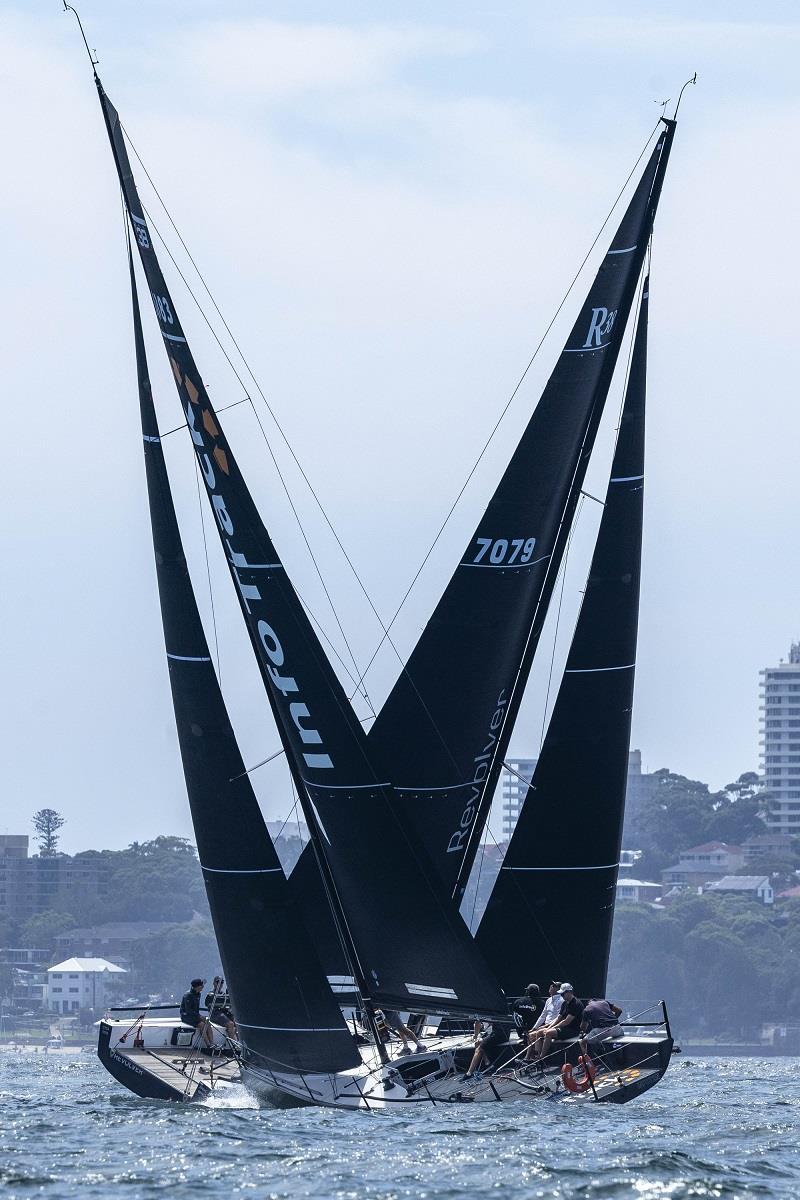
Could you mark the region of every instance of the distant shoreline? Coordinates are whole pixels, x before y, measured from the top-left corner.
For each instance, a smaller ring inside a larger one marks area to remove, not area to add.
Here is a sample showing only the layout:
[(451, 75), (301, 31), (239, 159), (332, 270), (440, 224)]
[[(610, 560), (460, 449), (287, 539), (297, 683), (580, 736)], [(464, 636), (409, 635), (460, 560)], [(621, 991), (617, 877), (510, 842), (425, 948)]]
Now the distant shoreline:
[(782, 1057), (800, 1057), (800, 1047), (784, 1049), (780, 1047), (766, 1046), (756, 1043), (746, 1044), (736, 1043), (697, 1043), (679, 1041), (682, 1055), (686, 1057), (752, 1057), (759, 1058)]

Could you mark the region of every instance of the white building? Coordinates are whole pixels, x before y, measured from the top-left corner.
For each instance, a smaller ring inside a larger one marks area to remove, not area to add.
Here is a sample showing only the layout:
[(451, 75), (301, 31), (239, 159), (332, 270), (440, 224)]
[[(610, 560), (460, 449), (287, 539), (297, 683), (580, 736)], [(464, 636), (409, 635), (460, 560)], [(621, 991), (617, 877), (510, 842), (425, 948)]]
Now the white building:
[(662, 885), (655, 882), (632, 879), (618, 879), (616, 886), (616, 900), (637, 903), (653, 903), (661, 898)]
[(734, 892), (747, 895), (754, 899), (758, 899), (765, 904), (772, 904), (774, 899), (773, 890), (768, 876), (753, 876), (736, 875), (725, 877), (707, 886), (704, 891), (717, 893), (721, 892), (728, 893)]
[(519, 816), (536, 765), (537, 759), (509, 759), (502, 772), (503, 830), (504, 841), (510, 840)]
[(761, 753), (763, 782), (772, 799), (766, 821), (771, 833), (800, 834), (800, 644), (793, 643), (790, 650), (789, 661), (761, 671)]
[(47, 972), (47, 1004), (49, 1009), (63, 1014), (76, 1013), (82, 1008), (103, 1009), (107, 1005), (109, 984), (127, 972), (122, 968), (102, 958), (71, 958), (49, 968)]

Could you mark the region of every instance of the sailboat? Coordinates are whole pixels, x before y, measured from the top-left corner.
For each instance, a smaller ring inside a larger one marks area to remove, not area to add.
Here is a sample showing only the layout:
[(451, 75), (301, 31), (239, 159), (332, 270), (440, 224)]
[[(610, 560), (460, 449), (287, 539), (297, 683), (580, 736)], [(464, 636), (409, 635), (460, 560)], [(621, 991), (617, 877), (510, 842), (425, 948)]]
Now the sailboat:
[[(216, 937), (236, 1016), (237, 1038), (215, 1035), (228, 1052), (201, 1060), (180, 1019), (147, 1011), (111, 1014), (100, 1023), (98, 1054), (110, 1073), (140, 1096), (200, 1100), (214, 1087), (238, 1078), (270, 1100), (369, 1110), (395, 1105), (548, 1099), (571, 1103), (626, 1102), (656, 1084), (668, 1066), (673, 1043), (663, 1003), (651, 1020), (627, 1013), (624, 1035), (588, 1055), (577, 1039), (568, 1039), (544, 1060), (528, 1061), (526, 1044), (509, 1037), (492, 1071), (465, 1077), (473, 1052), (472, 1022), (507, 1026), (510, 1002), (530, 976), (576, 978), (579, 995), (603, 996), (620, 846), (634, 669), (641, 539), (649, 244), (675, 129), (675, 119), (662, 118), (644, 167), (538, 404), (437, 606), (371, 730), (365, 732), (292, 583), (250, 492), (202, 379), (157, 256), (116, 111), (94, 69), (94, 77), (127, 215), (133, 331), (149, 505), (168, 669), (191, 814)], [(267, 830), (229, 718), (187, 568), (153, 403), (133, 254), (137, 253), (235, 594), (309, 833), (309, 844), (287, 879)], [(636, 324), (620, 432), (587, 588), (547, 737), (496, 887), (474, 937), (460, 911), (573, 525), (601, 418), (629, 324)], [(417, 1013), (424, 1048), (407, 1055), (387, 1035), (386, 1013)], [(559, 781), (567, 763), (576, 782), (566, 821)]]

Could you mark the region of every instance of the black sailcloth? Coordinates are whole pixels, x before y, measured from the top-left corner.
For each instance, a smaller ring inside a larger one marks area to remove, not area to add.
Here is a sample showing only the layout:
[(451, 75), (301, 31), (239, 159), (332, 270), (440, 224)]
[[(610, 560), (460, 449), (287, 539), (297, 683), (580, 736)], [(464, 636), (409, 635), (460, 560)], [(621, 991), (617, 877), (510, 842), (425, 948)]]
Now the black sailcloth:
[(461, 900), (541, 631), (619, 351), (653, 223), (674, 130), (674, 122), (666, 122), (532, 418), (450, 582), (369, 735), (369, 746), (386, 768), (403, 803), (410, 826), (418, 832), (449, 892)]
[(642, 531), (648, 286), (645, 282), (621, 423), (607, 496), (586, 588), (563, 679), (530, 787), (476, 938), (508, 990), (519, 994), (530, 979), (569, 979), (581, 996), (604, 996), (622, 832), (636, 655)]
[(129, 216), (184, 414), (242, 612), (273, 713), (313, 839), (323, 877), (360, 988), (373, 999), (391, 1008), (406, 1008), (413, 1003), (427, 1010), (493, 1014), (505, 1010), (505, 1000), (454, 905), (442, 894), (433, 866), (398, 812), (388, 777), (374, 770), (365, 735), (291, 583), (248, 490), (200, 376), (158, 262), (132, 174), (117, 113), (98, 81), (98, 90)]
[(194, 830), (217, 940), (241, 1036), (246, 1046), (273, 1066), (302, 1071), (336, 1071), (358, 1066), (361, 1058), (325, 976), (288, 885), (244, 767), (209, 652), (182, 547), (151, 394), (132, 259), (130, 263), (138, 382), (150, 513), (170, 683)]

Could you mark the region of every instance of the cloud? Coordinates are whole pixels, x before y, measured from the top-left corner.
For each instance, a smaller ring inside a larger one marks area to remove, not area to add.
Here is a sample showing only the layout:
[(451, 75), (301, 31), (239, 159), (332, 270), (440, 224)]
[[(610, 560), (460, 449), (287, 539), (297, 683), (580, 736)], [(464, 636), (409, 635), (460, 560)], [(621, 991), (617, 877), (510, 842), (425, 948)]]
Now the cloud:
[(365, 27), (258, 20), (238, 22), (222, 21), (204, 25), (183, 40), (181, 60), (184, 68), (202, 78), (204, 86), (245, 96), (251, 100), (289, 100), (301, 95), (357, 91), (385, 84), (422, 59), (466, 55), (476, 48), (478, 41), (474, 36), (456, 30), (373, 25)]

